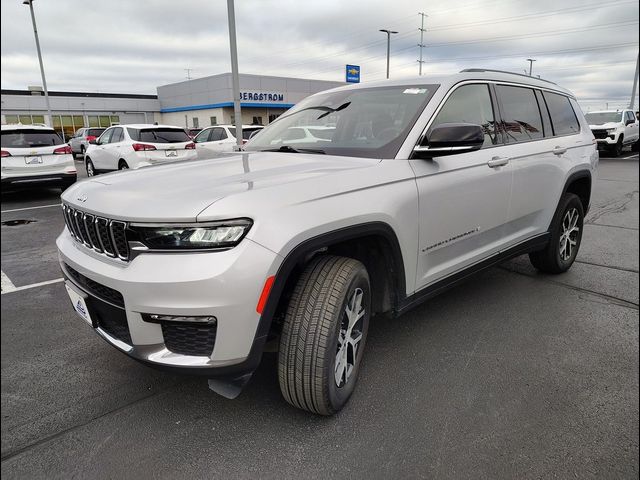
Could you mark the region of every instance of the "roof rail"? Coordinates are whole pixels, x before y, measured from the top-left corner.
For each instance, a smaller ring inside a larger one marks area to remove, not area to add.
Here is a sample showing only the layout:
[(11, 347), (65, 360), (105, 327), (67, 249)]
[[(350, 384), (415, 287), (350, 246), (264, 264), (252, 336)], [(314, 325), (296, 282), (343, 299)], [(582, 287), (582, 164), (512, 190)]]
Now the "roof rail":
[(507, 71), (493, 69), (475, 68), (465, 69), (460, 71), (460, 73), (487, 72), (502, 73), (524, 77), (542, 81), (553, 84), (553, 85), (557, 85), (556, 83), (549, 80), (544, 79), (523, 74)]

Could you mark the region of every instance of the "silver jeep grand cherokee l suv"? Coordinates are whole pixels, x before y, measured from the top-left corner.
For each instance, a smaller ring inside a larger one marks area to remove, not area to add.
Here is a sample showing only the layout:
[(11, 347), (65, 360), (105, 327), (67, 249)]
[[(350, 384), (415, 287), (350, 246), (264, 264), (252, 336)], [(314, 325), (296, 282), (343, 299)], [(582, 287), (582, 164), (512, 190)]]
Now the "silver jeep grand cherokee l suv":
[[(103, 339), (124, 353), (148, 365), (207, 377), (211, 389), (231, 398), (237, 395), (256, 369), (268, 340), (279, 346), (278, 374), (282, 394), (291, 405), (326, 416), (340, 410), (353, 392), (363, 355), (370, 318), (376, 314), (398, 315), (482, 269), (527, 252), (534, 266), (542, 272), (561, 273), (570, 268), (578, 251), (598, 161), (595, 141), (572, 93), (550, 82), (514, 74), (484, 70), (467, 70), (452, 76), (361, 84), (337, 88), (307, 97), (252, 139), (243, 153), (106, 175), (78, 183), (62, 195), (66, 228), (56, 241), (72, 306)], [(323, 135), (292, 143), (290, 130), (302, 127), (321, 129)]]

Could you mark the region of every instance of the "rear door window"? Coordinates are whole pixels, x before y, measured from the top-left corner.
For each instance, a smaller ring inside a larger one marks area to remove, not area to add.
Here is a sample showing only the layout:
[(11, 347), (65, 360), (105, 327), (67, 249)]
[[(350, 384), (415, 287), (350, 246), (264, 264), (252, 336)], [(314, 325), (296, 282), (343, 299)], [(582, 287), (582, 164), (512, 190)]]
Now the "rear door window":
[[(152, 143), (177, 143), (190, 142), (191, 138), (189, 136), (183, 129), (173, 128), (151, 128), (138, 130), (131, 129), (130, 134), (133, 140), (138, 141)], [(137, 138), (133, 138), (135, 134)]]
[(544, 138), (542, 119), (538, 103), (533, 89), (503, 85), (496, 85), (496, 92), (501, 108), (503, 131), (507, 139), (507, 143), (521, 142), (540, 139)]
[(227, 137), (226, 131), (222, 128), (213, 128), (210, 137), (210, 141), (218, 141), (226, 139)]
[(543, 92), (551, 119), (554, 132), (555, 135), (569, 135), (579, 133), (580, 127), (575, 113), (570, 103), (569, 99), (565, 96), (548, 92)]
[(40, 147), (60, 145), (64, 143), (58, 133), (53, 130), (33, 129), (19, 129), (15, 130), (3, 130), (1, 133), (1, 144), (2, 148), (35, 148)]
[(467, 123), (479, 125), (483, 128), (485, 135), (483, 147), (495, 145), (497, 142), (494, 111), (488, 85), (484, 84), (472, 84), (459, 87), (448, 98), (431, 125), (430, 129), (438, 125), (446, 123)]
[(114, 128), (110, 140), (109, 144), (110, 143), (115, 143), (120, 142), (122, 141), (124, 136), (123, 133), (123, 129), (121, 128)]

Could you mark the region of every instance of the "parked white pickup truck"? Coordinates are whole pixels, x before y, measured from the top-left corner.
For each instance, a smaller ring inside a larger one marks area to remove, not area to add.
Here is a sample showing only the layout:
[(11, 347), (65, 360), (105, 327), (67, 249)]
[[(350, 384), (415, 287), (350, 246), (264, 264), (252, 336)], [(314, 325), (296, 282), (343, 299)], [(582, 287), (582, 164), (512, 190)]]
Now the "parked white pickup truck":
[(634, 151), (638, 151), (639, 129), (639, 122), (632, 110), (628, 109), (623, 110), (587, 112), (585, 117), (598, 143), (599, 149), (606, 149), (615, 156), (619, 156), (625, 146), (630, 145)]

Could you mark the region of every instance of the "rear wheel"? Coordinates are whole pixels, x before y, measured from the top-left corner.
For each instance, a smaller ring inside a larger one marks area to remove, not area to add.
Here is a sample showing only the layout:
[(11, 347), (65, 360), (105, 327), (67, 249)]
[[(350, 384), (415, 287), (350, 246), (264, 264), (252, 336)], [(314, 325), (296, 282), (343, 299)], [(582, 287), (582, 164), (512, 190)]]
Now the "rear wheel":
[(88, 177), (92, 177), (96, 175), (95, 168), (90, 158), (87, 158), (85, 162), (86, 169), (87, 175)]
[(118, 170), (124, 170), (129, 169), (129, 167), (126, 161), (121, 159), (119, 162), (118, 166)]
[(285, 317), (280, 343), (278, 369), (280, 388), (285, 399), (294, 406), (317, 414), (330, 415), (340, 410), (347, 402), (354, 390), (365, 345), (369, 322), (371, 298), (369, 276), (363, 264), (351, 258), (332, 256), (323, 256), (311, 261), (299, 279), (289, 303)]
[(548, 245), (542, 250), (529, 254), (530, 261), (535, 268), (542, 272), (555, 274), (562, 273), (568, 270), (575, 260), (580, 246), (584, 219), (584, 210), (579, 197), (571, 193), (567, 193), (562, 197), (551, 224), (550, 231), (551, 235)]

